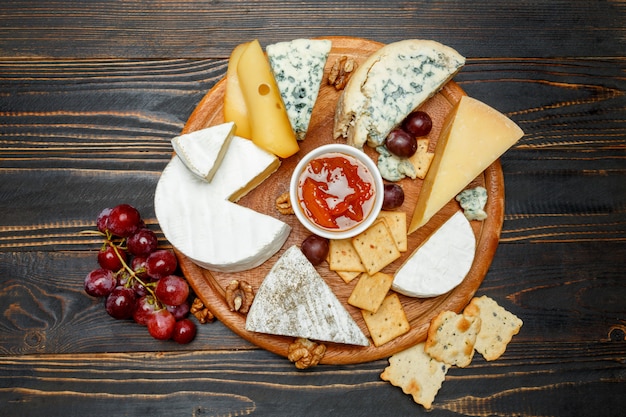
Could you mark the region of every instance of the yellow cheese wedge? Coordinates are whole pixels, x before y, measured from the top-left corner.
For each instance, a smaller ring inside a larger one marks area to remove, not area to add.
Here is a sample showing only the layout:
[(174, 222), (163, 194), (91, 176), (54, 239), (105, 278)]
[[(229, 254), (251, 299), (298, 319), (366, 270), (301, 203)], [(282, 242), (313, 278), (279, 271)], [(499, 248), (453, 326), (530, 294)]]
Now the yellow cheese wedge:
[(445, 205), (482, 172), (523, 136), (523, 131), (512, 121), (504, 115), (491, 107), (473, 98), (464, 95), (451, 113), (445, 123), (437, 143), (433, 160), (423, 183), (409, 228), (409, 234), (425, 224)]
[(258, 146), (282, 158), (286, 158), (296, 153), (299, 147), (269, 63), (258, 41), (254, 40), (245, 49), (239, 58), (237, 69), (238, 76), (248, 112), (252, 135), (252, 141)]
[(238, 45), (239, 46), (235, 47), (230, 56), (228, 66), (226, 80), (226, 87), (224, 101), (224, 116), (225, 122), (234, 122), (236, 127), (236, 135), (244, 138), (251, 139), (251, 130), (248, 118), (248, 112), (238, 76), (237, 68), (241, 55), (248, 46), (249, 42)]

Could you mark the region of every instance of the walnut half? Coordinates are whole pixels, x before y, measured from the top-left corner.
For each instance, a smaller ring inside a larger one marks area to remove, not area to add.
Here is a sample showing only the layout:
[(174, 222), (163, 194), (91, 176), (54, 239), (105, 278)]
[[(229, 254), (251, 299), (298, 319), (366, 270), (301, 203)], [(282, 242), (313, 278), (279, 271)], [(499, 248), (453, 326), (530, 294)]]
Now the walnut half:
[(195, 297), (190, 308), (190, 313), (202, 324), (209, 322), (214, 322), (215, 318), (208, 308), (204, 306), (203, 302), (199, 298)]
[(232, 280), (225, 290), (225, 299), (231, 311), (236, 311), (243, 314), (246, 314), (252, 304), (254, 297), (254, 292), (252, 286), (245, 281)]
[(294, 211), (291, 203), (290, 198), (289, 192), (286, 192), (277, 197), (276, 202), (276, 207), (277, 209), (280, 213), (285, 215), (294, 214)]
[(323, 357), (327, 347), (323, 344), (318, 344), (305, 338), (298, 338), (289, 346), (288, 353), (288, 358), (290, 361), (295, 363), (296, 368), (301, 369), (306, 369), (317, 365)]
[(337, 58), (332, 67), (329, 73), (328, 80), (328, 84), (334, 86), (336, 90), (340, 90), (344, 89), (352, 73), (356, 68), (358, 66), (355, 60), (346, 56), (342, 56), (341, 58)]

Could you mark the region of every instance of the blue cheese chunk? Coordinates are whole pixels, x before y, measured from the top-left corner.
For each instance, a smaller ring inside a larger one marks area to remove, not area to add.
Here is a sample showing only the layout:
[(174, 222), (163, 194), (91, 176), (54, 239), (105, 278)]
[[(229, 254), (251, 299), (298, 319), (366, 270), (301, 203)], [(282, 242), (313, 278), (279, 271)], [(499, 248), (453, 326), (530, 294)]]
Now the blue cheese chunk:
[(411, 39), (388, 44), (373, 54), (353, 73), (340, 98), (335, 115), (334, 138), (344, 137), (353, 146), (360, 148), (366, 143), (373, 148), (381, 145), (391, 130), (398, 125), (411, 112), (440, 90), (460, 70), (466, 59), (453, 49), (434, 41)]
[(313, 108), (317, 99), (323, 75), (325, 64), (331, 48), (331, 40), (296, 39), (288, 42), (280, 42), (266, 46), (267, 55), (291, 124), (298, 140), (303, 140), (307, 132)]
[(487, 214), (484, 210), (487, 200), (487, 191), (484, 187), (478, 186), (471, 189), (467, 189), (458, 194), (455, 199), (458, 201), (463, 210), (465, 217), (470, 221), (474, 220), (481, 221), (487, 219)]
[(409, 177), (413, 179), (417, 178), (417, 172), (414, 166), (408, 158), (400, 158), (392, 154), (383, 146), (379, 146), (375, 149), (379, 154), (377, 165), (382, 177), (387, 180), (393, 182), (401, 180), (402, 178)]

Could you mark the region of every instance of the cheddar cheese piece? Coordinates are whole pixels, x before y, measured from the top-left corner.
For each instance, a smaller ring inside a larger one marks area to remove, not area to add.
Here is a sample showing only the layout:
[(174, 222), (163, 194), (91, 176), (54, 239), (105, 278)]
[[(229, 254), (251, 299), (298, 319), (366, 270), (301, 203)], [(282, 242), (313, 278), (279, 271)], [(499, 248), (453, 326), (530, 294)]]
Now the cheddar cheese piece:
[(446, 120), (435, 149), (435, 155), (423, 183), (409, 228), (409, 234), (426, 224), (436, 213), (523, 136), (523, 132), (512, 120), (486, 104), (467, 96), (463, 96)]
[(226, 87), (224, 101), (224, 118), (226, 122), (234, 122), (236, 127), (236, 135), (243, 138), (251, 139), (251, 130), (248, 118), (248, 112), (238, 76), (237, 68), (241, 55), (248, 46), (249, 42), (238, 45), (233, 51), (229, 59), (226, 82)]
[(251, 140), (260, 147), (282, 158), (286, 158), (296, 153), (299, 147), (269, 63), (258, 41), (254, 39), (241, 54), (237, 67), (237, 73), (248, 112), (248, 118), (251, 128)]

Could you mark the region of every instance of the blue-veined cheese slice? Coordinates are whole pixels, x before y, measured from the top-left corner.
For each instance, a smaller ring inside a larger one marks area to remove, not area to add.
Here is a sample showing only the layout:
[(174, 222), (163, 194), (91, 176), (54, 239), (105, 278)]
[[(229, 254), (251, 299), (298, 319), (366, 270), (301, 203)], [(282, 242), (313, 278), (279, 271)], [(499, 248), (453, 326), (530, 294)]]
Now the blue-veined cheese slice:
[(334, 294), (330, 288), (297, 246), (291, 246), (281, 256), (264, 279), (257, 292), (246, 319), (246, 329), (250, 331), (278, 335), (308, 338), (312, 340), (368, 346), (369, 341), (348, 312)]
[(205, 180), (210, 182), (217, 171), (228, 148), (234, 134), (235, 126), (233, 122), (229, 122), (174, 137), (171, 141), (173, 147), (176, 153), (181, 159), (192, 173)]
[(278, 158), (255, 145), (249, 140), (234, 136), (219, 169), (210, 183), (201, 179), (190, 171), (178, 156), (174, 156), (163, 171), (155, 190), (155, 212), (164, 235), (171, 244), (197, 264), (207, 269), (226, 272), (235, 272), (250, 269), (263, 263), (281, 248), (290, 233), (290, 226), (274, 218), (238, 205), (233, 202), (258, 185), (279, 167)]
[(355, 70), (340, 97), (335, 113), (334, 138), (344, 137), (353, 146), (360, 148), (366, 143), (373, 147), (383, 144), (390, 131), (402, 122), (407, 115), (440, 90), (465, 64), (465, 58), (452, 48), (435, 41), (415, 39), (410, 39), (389, 44), (374, 53)]
[(476, 244), (475, 236), (468, 220), (461, 211), (457, 212), (433, 233), (427, 239), (405, 262), (396, 273), (392, 285), (392, 289), (407, 296), (424, 298), (437, 296), (448, 292), (460, 284), (466, 276), (470, 270), (475, 256)]
[(303, 140), (307, 132), (313, 108), (316, 102), (323, 76), (325, 64), (329, 54), (332, 44), (330, 40), (296, 39), (291, 41), (272, 44), (266, 47), (266, 52), (286, 110), (297, 139)]

